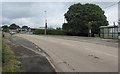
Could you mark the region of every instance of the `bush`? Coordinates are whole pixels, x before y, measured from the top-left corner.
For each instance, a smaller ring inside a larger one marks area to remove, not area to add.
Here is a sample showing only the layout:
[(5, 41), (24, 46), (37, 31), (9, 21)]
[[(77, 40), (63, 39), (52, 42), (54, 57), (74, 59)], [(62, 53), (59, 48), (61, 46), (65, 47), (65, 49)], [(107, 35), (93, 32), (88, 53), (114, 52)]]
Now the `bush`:
[(9, 32), (9, 30), (10, 29), (7, 28), (3, 29), (3, 32)]
[[(65, 32), (64, 31), (59, 29), (60, 30), (54, 29), (47, 29), (46, 31), (47, 35), (65, 35)], [(38, 34), (43, 35), (45, 31), (45, 29), (36, 29), (34, 32), (34, 34)]]
[(44, 29), (37, 29), (32, 33), (35, 34), (42, 34), (43, 36), (44, 32)]

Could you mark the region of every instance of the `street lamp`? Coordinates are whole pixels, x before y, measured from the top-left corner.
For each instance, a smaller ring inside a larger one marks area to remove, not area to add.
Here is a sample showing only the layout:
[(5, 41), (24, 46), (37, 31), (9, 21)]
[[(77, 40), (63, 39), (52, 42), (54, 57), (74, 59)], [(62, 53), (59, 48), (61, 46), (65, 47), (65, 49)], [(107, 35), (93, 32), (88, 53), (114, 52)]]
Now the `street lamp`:
[(120, 39), (120, 21), (118, 21), (118, 39)]
[(46, 12), (48, 11), (44, 11), (45, 13), (45, 30), (44, 34), (46, 35), (47, 23), (47, 16)]
[(92, 25), (92, 20), (90, 23), (89, 21), (87, 25), (88, 27), (88, 36), (91, 37), (91, 33)]

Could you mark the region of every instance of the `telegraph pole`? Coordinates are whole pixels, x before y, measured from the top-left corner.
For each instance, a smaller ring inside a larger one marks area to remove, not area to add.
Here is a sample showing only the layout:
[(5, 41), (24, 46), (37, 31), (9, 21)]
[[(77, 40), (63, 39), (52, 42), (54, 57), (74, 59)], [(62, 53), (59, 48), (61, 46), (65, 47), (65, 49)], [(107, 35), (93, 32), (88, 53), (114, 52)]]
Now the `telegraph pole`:
[(45, 13), (45, 30), (44, 35), (46, 35), (46, 34), (47, 30), (46, 32), (47, 26), (47, 16), (46, 12), (48, 11), (44, 11)]
[(116, 26), (115, 28), (115, 22), (113, 22), (114, 28), (114, 39), (115, 37), (115, 30)]
[[(118, 21), (118, 39), (120, 39), (120, 20)], [(120, 40), (119, 40), (120, 41)]]

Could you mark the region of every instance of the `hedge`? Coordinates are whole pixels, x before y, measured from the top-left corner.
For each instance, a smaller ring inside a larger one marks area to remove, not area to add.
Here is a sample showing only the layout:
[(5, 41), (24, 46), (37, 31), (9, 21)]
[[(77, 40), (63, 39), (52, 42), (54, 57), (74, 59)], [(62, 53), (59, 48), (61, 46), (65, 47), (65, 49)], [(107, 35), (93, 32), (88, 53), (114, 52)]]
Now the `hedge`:
[[(47, 29), (46, 32), (47, 35), (65, 35), (65, 32), (63, 30), (59, 29)], [(45, 31), (45, 29), (36, 29), (34, 32), (34, 34), (37, 34), (40, 35), (38, 34), (43, 35)]]

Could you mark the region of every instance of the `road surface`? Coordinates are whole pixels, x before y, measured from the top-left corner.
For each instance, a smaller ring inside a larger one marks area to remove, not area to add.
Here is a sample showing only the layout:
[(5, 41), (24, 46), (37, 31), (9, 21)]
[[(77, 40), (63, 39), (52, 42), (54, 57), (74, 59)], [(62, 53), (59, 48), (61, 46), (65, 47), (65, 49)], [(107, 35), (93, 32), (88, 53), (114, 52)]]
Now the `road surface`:
[(24, 38), (34, 43), (47, 53), (49, 56), (49, 57), (54, 65), (56, 69), (56, 71), (61, 72), (118, 72), (118, 48), (112, 47), (107, 46), (88, 42), (83, 42), (71, 40), (68, 40), (55, 37), (45, 36), (31, 35), (23, 34), (19, 34), (15, 36), (18, 36)]
[[(40, 52), (38, 48), (36, 48), (36, 46), (34, 44), (29, 41), (28, 41), (25, 39), (14, 36), (13, 36), (9, 38), (6, 38), (5, 36), (4, 41), (9, 45), (10, 45), (17, 58), (21, 63), (19, 66), (20, 66), (20, 68), (18, 72), (53, 72), (50, 74), (56, 74), (54, 69), (49, 62), (45, 56), (43, 56), (41, 50)], [(38, 51), (39, 51), (39, 53), (35, 52)]]

